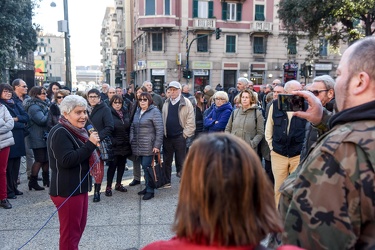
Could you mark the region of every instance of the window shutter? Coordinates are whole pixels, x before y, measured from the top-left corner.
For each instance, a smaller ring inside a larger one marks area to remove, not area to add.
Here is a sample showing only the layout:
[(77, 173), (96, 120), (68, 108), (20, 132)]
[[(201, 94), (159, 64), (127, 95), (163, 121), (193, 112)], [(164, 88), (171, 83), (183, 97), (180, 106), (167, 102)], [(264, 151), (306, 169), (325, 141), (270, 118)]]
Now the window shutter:
[(242, 6), (242, 4), (237, 4), (237, 21), (241, 21)]
[(213, 1), (209, 1), (208, 4), (208, 18), (212, 18), (213, 16), (213, 6), (214, 8), (213, 4), (214, 2)]
[(228, 3), (224, 2), (222, 4), (222, 20), (227, 20), (227, 4)]
[(197, 18), (198, 16), (198, 0), (193, 0), (193, 18)]

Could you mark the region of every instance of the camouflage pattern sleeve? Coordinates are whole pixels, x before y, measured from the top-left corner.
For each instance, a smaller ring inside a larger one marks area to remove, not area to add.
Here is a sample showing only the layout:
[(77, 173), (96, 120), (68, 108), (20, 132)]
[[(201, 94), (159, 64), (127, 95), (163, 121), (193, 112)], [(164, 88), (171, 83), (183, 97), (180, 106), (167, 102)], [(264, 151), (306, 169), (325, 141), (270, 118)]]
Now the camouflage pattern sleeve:
[[(299, 172), (294, 178), (290, 176), (281, 188), (282, 196), (279, 208), (285, 225), (282, 243), (296, 245), (308, 249), (354, 249), (365, 225), (375, 221), (375, 180), (373, 160), (375, 159), (373, 135), (371, 139), (351, 138), (353, 132), (347, 127), (343, 127), (325, 135), (310, 153)], [(360, 244), (369, 246), (371, 237), (363, 237)]]

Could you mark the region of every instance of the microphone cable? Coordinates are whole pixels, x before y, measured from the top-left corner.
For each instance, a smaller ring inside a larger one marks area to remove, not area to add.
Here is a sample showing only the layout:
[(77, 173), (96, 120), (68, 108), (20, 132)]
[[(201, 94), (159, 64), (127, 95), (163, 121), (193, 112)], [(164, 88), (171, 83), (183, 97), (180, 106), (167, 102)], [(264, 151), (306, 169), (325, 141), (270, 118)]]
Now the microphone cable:
[(52, 218), (59, 210), (68, 200), (82, 184), (83, 182), (87, 177), (94, 165), (99, 161), (100, 161), (100, 157), (99, 157), (90, 168), (89, 170), (81, 181), (75, 189), (65, 200), (51, 215), (40, 229), (25, 243), (20, 247), (17, 249), (19, 250), (26, 246), (32, 240), (37, 236), (40, 232), (49, 222)]

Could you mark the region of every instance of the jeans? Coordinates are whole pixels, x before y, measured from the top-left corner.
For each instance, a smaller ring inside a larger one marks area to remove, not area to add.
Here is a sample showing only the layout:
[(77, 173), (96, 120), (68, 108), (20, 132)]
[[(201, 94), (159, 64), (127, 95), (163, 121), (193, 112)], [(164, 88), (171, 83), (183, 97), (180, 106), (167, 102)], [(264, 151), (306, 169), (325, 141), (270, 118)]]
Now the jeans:
[(146, 191), (149, 193), (154, 193), (154, 189), (149, 185), (150, 179), (149, 179), (150, 177), (147, 171), (147, 168), (150, 167), (153, 160), (153, 155), (149, 156), (139, 156), (144, 173), (145, 184), (146, 186)]

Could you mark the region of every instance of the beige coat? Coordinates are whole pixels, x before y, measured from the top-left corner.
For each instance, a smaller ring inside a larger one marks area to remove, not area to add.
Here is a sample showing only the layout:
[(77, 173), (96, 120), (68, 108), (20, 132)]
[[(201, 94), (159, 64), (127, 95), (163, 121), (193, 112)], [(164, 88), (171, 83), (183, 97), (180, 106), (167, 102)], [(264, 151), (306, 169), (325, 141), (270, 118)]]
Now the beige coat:
[(236, 109), (232, 112), (231, 116), (228, 121), (225, 131), (226, 132), (230, 133), (239, 137), (246, 141), (254, 150), (257, 150), (257, 146), (261, 141), (264, 136), (264, 119), (261, 112), (257, 106), (253, 106), (248, 109), (244, 111), (240, 108)]
[[(179, 106), (178, 114), (179, 122), (181, 126), (183, 129), (183, 134), (185, 138), (187, 138), (193, 136), (195, 132), (196, 127), (195, 122), (195, 116), (194, 109), (190, 101), (186, 98), (181, 95)], [(167, 136), (166, 126), (166, 122), (168, 114), (168, 108), (170, 101), (169, 97), (165, 102), (163, 106), (162, 113), (164, 129), (164, 135)]]

